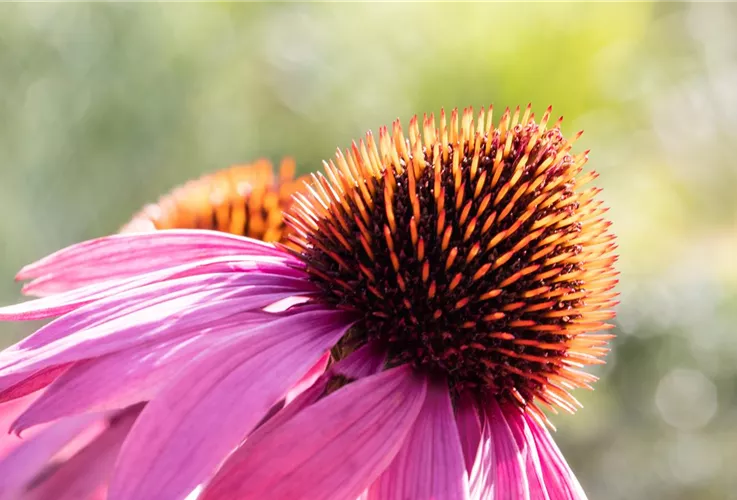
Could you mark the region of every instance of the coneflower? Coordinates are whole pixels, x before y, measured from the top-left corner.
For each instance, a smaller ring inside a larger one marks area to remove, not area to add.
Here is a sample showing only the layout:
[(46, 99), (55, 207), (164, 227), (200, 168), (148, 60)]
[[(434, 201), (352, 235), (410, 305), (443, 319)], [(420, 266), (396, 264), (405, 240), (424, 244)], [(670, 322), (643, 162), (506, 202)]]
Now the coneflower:
[[(144, 403), (95, 414), (73, 415), (55, 420), (51, 423), (35, 426), (21, 436), (5, 433), (11, 425), (44, 391), (26, 382), (8, 387), (0, 392), (0, 500), (37, 499), (71, 500), (105, 498), (107, 481), (120, 447)], [(189, 228), (213, 229), (263, 240), (287, 242), (288, 229), (283, 222), (283, 211), (291, 205), (293, 193), (303, 185), (304, 179), (294, 180), (295, 164), (290, 158), (281, 162), (277, 181), (272, 165), (265, 159), (250, 164), (233, 166), (188, 182), (161, 197), (157, 203), (147, 205), (122, 228), (120, 232), (135, 232), (166, 229)], [(50, 284), (38, 279), (22, 290), (28, 295), (49, 295), (60, 282), (57, 274)], [(67, 282), (61, 285), (66, 288), (80, 285)]]
[(406, 139), (398, 123), (338, 154), (295, 200), (286, 217), (291, 229), (289, 248), (207, 231), (169, 231), (115, 236), (73, 246), (26, 268), (20, 275), (42, 292), (46, 285), (61, 293), (0, 310), (4, 319), (59, 318), (0, 355), (0, 387), (47, 389), (13, 424), (15, 431), (71, 415), (121, 408), (148, 400), (122, 446), (108, 491), (111, 499), (183, 498), (197, 487), (205, 499), (243, 498), (420, 499), (583, 498), (584, 493), (549, 435), (541, 407), (574, 411), (578, 404), (569, 391), (595, 380), (580, 368), (601, 361), (609, 335), (596, 332), (606, 328), (615, 296), (614, 243), (595, 188), (581, 188), (596, 175), (582, 173), (587, 153), (574, 156), (557, 123), (547, 130), (550, 108), (537, 124), (529, 109), (505, 112), (495, 129), (489, 112), (444, 115), (411, 121)]
[(168, 229), (210, 229), (249, 237), (269, 242), (286, 241), (283, 212), (291, 206), (293, 194), (302, 187), (305, 178), (295, 179), (295, 162), (288, 158), (281, 162), (277, 179), (271, 162), (264, 159), (245, 165), (238, 165), (192, 180), (161, 197), (158, 202), (147, 205), (140, 211), (122, 228), (121, 232), (137, 232)]

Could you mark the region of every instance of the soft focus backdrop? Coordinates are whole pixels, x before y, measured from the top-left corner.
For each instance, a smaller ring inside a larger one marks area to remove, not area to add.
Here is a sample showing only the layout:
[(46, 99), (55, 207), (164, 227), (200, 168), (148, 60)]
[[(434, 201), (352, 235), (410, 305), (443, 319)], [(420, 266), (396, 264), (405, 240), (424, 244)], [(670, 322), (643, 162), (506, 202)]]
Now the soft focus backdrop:
[[(116, 231), (134, 211), (172, 187), (202, 173), (262, 157), (294, 156), (302, 172), (320, 168), (321, 161), (363, 134), (398, 117), (405, 123), (412, 114), (494, 103), (498, 117), (503, 107), (532, 102), (539, 117), (549, 103), (565, 118), (564, 133), (586, 130), (577, 150), (592, 148), (589, 167), (597, 169), (620, 245), (621, 297), (615, 343), (594, 393), (577, 392), (586, 407), (575, 416), (556, 416), (557, 438), (592, 499), (737, 499), (737, 162), (737, 4), (448, 4), (262, 4), (140, 4), (0, 5), (0, 303), (18, 301), (19, 287), (12, 278), (19, 267), (65, 245)], [(0, 346), (30, 332), (31, 325), (1, 325)]]

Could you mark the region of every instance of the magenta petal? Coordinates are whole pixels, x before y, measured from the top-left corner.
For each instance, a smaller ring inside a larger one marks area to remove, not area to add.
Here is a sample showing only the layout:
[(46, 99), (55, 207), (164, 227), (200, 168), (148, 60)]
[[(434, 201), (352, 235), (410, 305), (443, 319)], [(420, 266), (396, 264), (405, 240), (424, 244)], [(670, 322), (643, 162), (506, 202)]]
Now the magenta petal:
[(314, 384), (325, 371), (331, 356), (330, 351), (323, 353), (323, 355), (311, 369), (290, 389), (285, 398), (285, 404), (289, 404), (291, 402), (298, 396)]
[(50, 281), (43, 293), (55, 293), (102, 281), (125, 278), (197, 261), (223, 256), (271, 256), (299, 265), (299, 261), (272, 245), (248, 238), (212, 231), (188, 230), (169, 230), (140, 234), (118, 234), (84, 242), (68, 247), (23, 268), (17, 275), (18, 280), (53, 276), (56, 283)]
[(246, 335), (249, 329), (264, 323), (269, 319), (269, 315), (248, 313), (233, 316), (224, 320), (215, 328), (211, 328), (201, 334), (175, 338), (159, 343), (146, 343), (118, 352), (77, 362), (55, 381), (13, 424), (13, 429), (19, 431), (40, 423), (75, 414), (121, 409), (136, 403), (153, 399), (163, 386), (185, 367), (187, 362), (210, 347), (222, 342), (228, 335)]
[(52, 457), (65, 445), (73, 439), (88, 426), (92, 424), (99, 417), (95, 415), (85, 415), (62, 420), (46, 428), (13, 449), (0, 462), (0, 498), (16, 499), (19, 491), (43, 469), (47, 462)]
[(495, 475), (494, 473), (495, 467), (494, 444), (489, 423), (485, 413), (480, 414), (482, 425), (476, 454), (473, 466), (469, 472), (469, 480), (471, 496), (472, 500), (489, 500), (494, 498)]
[(286, 406), (278, 411), (254, 432), (248, 438), (247, 445), (252, 448), (262, 439), (275, 429), (318, 400), (323, 396), (328, 384), (336, 374), (352, 379), (360, 379), (380, 372), (384, 363), (385, 355), (381, 353), (370, 344), (366, 344), (332, 366), (309, 387), (303, 391), (291, 401), (287, 401)]
[(481, 437), (481, 422), (478, 414), (476, 401), (467, 393), (464, 393), (459, 399), (456, 419), (466, 467), (469, 474), (473, 467), (476, 457)]
[[(88, 303), (157, 283), (169, 282), (195, 276), (224, 276), (240, 274), (265, 275), (272, 281), (283, 278), (278, 284), (286, 286), (296, 283), (305, 284), (304, 272), (275, 261), (273, 257), (233, 257), (229, 256), (189, 263), (122, 279), (111, 279), (98, 283), (88, 285), (34, 300), (0, 308), (0, 319), (19, 321), (47, 318), (67, 313)], [(50, 275), (25, 286), (23, 290), (26, 294), (35, 293), (41, 282), (56, 283), (61, 279), (56, 275)]]
[(357, 498), (391, 462), (416, 419), (425, 398), (426, 380), (415, 375), (410, 367), (402, 366), (351, 383), (299, 413), (283, 425), (266, 434), (253, 445), (248, 439), (243, 446), (234, 452), (202, 494), (201, 500), (221, 500), (237, 498), (243, 500), (274, 498), (282, 500), (341, 500)]
[[(193, 296), (188, 304), (197, 304), (197, 295), (213, 294), (215, 298), (219, 295), (228, 293), (234, 288), (247, 286), (254, 276), (250, 275), (241, 276), (231, 273), (212, 273), (203, 275), (188, 276), (164, 281), (145, 284), (129, 290), (120, 291), (75, 309), (8, 349), (12, 351), (24, 348), (40, 347), (54, 341), (65, 337), (65, 333), (56, 331), (62, 327), (67, 330), (78, 329), (130, 314), (139, 310), (146, 311), (149, 306)], [(35, 317), (25, 317), (39, 311), (45, 311), (43, 304), (49, 299), (40, 299), (16, 305), (0, 308), (0, 320), (13, 320), (36, 319)], [(16, 314), (16, 308), (25, 307), (24, 312)], [(34, 309), (33, 304), (41, 304), (40, 309)]]
[[(59, 365), (43, 369), (14, 383), (8, 385), (8, 387), (0, 390), (0, 403), (2, 403), (20, 398), (46, 387), (68, 370), (72, 363)], [(22, 376), (8, 377), (6, 380), (10, 382)]]
[(358, 379), (379, 373), (383, 369), (386, 359), (386, 353), (373, 344), (369, 343), (350, 354), (350, 355), (331, 367), (332, 372), (353, 379)]
[(521, 409), (514, 405), (506, 405), (502, 409), (516, 442), (525, 463), (525, 474), (528, 479), (531, 500), (551, 500), (548, 494), (544, 480), (540, 461), (535, 443), (534, 438), (527, 424)]
[(539, 456), (544, 481), (550, 500), (586, 500), (586, 494), (558, 448), (548, 430), (526, 414), (524, 418), (532, 436)]
[(330, 379), (330, 373), (328, 372), (319, 377), (315, 383), (299, 394), (291, 401), (278, 410), (272, 409), (259, 426), (248, 436), (247, 441), (249, 447), (253, 447), (274, 430), (289, 420), (303, 410), (318, 401), (324, 394)]
[(0, 353), (0, 377), (25, 372), (32, 372), (60, 364), (106, 354), (157, 338), (180, 335), (214, 325), (222, 318), (241, 311), (257, 310), (267, 305), (297, 293), (293, 288), (276, 286), (260, 286), (248, 285), (248, 280), (232, 279), (224, 281), (220, 279), (203, 286), (203, 291), (189, 284), (174, 292), (149, 289), (137, 297), (118, 297), (110, 301), (101, 301), (81, 308), (50, 323), (28, 338)]
[(4, 321), (25, 321), (50, 318), (64, 314), (95, 300), (117, 293), (129, 290), (139, 286), (141, 279), (130, 279), (120, 281), (106, 282), (85, 287), (65, 293), (61, 293), (0, 308), (0, 319)]
[(327, 311), (310, 311), (280, 319), (259, 328), (253, 333), (223, 344), (203, 357), (193, 360), (187, 370), (145, 407), (123, 446), (117, 467), (111, 482), (109, 495), (111, 500), (136, 500), (180, 498), (207, 479), (218, 465), (248, 434), (267, 412), (350, 327), (350, 318), (343, 313)]
[(101, 489), (106, 489), (106, 484), (113, 469), (118, 453), (123, 442), (140, 411), (136, 410), (129, 410), (114, 419), (107, 428), (86, 446), (59, 466), (53, 473), (31, 489), (23, 496), (22, 500), (86, 500), (91, 498)]
[(294, 287), (296, 291), (312, 291), (316, 289), (305, 278), (305, 273), (280, 264), (273, 264), (241, 259), (229, 258), (225, 260), (213, 260), (194, 263), (120, 280), (112, 280), (33, 300), (0, 308), (0, 320), (13, 321), (23, 321), (47, 318), (65, 314), (93, 302), (107, 299), (113, 301), (124, 299), (128, 301), (134, 300), (146, 292), (157, 291), (160, 295), (171, 294), (181, 289), (191, 287), (196, 290), (213, 289), (223, 286), (233, 286), (232, 280), (240, 281), (240, 286), (268, 285), (283, 287)]
[(73, 414), (94, 412), (125, 408), (136, 403), (153, 399), (163, 386), (185, 367), (187, 362), (210, 347), (221, 342), (226, 334), (243, 334), (248, 328), (266, 322), (262, 314), (257, 320), (239, 315), (228, 322), (210, 330), (206, 334), (174, 339), (155, 344), (147, 343), (107, 355), (78, 362), (51, 385), (13, 424), (13, 429), (19, 431), (38, 424)]
[[(301, 292), (291, 288), (259, 286), (244, 286), (204, 290), (197, 288), (184, 288), (179, 290), (149, 291), (135, 297), (117, 298), (113, 301), (100, 301), (72, 312), (50, 323), (16, 344), (0, 352), (0, 360), (15, 360), (23, 350), (35, 355), (44, 350), (71, 344), (75, 346), (82, 342), (99, 340), (108, 341), (113, 334), (121, 335), (127, 340), (134, 336), (131, 330), (149, 332), (146, 336), (151, 338), (164, 332), (187, 331), (188, 327), (196, 326), (198, 330), (209, 324), (217, 324), (217, 320), (243, 311), (259, 311), (264, 305)], [(125, 347), (129, 344), (125, 341), (121, 347)]]
[(157, 270), (135, 273), (129, 276), (120, 274), (115, 278), (113, 273), (106, 279), (101, 278), (91, 282), (84, 277), (77, 279), (74, 270), (43, 275), (24, 285), (22, 291), (26, 295), (44, 297), (39, 302), (60, 307), (64, 304), (85, 302), (100, 296), (146, 284), (179, 277), (218, 272), (242, 273), (259, 272), (272, 273), (287, 277), (302, 278), (305, 272), (282, 258), (270, 256), (254, 255), (226, 255), (184, 263), (171, 267), (163, 265)]
[(43, 429), (40, 427), (23, 435), (23, 439), (16, 435), (9, 432), (12, 423), (17, 419), (18, 415), (22, 414), (25, 410), (34, 400), (40, 396), (40, 393), (35, 393), (4, 403), (0, 404), (0, 461), (14, 449), (23, 444), (26, 439)]
[(468, 478), (462, 450), (449, 393), (445, 381), (437, 381), (428, 385), (427, 395), (422, 408), (400, 451), (389, 466), (369, 489), (369, 500), (433, 500), (437, 499), (452, 500), (469, 500)]
[(494, 490), (497, 497), (504, 496), (521, 500), (529, 500), (529, 486), (528, 479), (525, 473), (525, 464), (524, 459), (505, 416), (496, 402), (492, 401), (486, 408), (487, 415), (490, 425), (490, 432), (493, 440), (494, 452)]

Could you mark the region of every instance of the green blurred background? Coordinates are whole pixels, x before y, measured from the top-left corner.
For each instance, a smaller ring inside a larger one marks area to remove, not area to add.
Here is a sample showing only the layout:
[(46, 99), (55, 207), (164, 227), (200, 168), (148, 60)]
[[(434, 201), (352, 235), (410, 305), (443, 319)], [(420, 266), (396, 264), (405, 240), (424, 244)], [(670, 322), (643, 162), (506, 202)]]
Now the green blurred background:
[[(589, 165), (598, 171), (620, 246), (621, 294), (615, 344), (595, 392), (576, 394), (586, 406), (577, 416), (556, 416), (557, 439), (592, 499), (737, 499), (737, 216), (737, 21), (736, 4), (323, 4), (3, 4), (0, 12), (0, 302), (11, 303), (20, 296), (12, 275), (23, 265), (65, 245), (115, 231), (140, 206), (187, 179), (239, 162), (293, 155), (302, 171), (314, 170), (340, 146), (400, 116), (405, 123), (412, 114), (464, 106), (534, 104), (538, 116), (548, 104), (565, 117), (564, 133), (586, 130), (577, 149), (592, 148)], [(2, 325), (2, 345), (29, 332), (30, 325)]]

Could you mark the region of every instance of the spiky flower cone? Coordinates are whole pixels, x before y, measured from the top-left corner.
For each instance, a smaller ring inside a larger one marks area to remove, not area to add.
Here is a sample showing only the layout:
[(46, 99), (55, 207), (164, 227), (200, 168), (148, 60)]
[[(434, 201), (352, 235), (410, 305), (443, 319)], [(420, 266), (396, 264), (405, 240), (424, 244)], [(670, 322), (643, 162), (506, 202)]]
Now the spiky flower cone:
[(254, 238), (269, 242), (286, 241), (286, 227), (283, 220), (283, 211), (291, 205), (293, 193), (303, 186), (304, 179), (294, 179), (295, 165), (291, 159), (284, 159), (280, 166), (279, 176), (276, 180), (272, 165), (268, 160), (260, 160), (252, 164), (235, 166), (202, 177), (184, 184), (161, 198), (157, 203), (148, 205), (135, 215), (131, 221), (123, 227), (122, 232), (161, 229), (211, 229)]
[(582, 174), (588, 152), (572, 155), (572, 142), (562, 136), (559, 120), (548, 130), (549, 107), (538, 124), (528, 105), (521, 117), (519, 108), (512, 114), (506, 109), (497, 128), (493, 125), (491, 108), (474, 119), (472, 109), (451, 113), (449, 126), (442, 111), (438, 127), (433, 116), (410, 120), (408, 141), (397, 121), (391, 133), (382, 127), (377, 145), (371, 134), (325, 166), (325, 174), (313, 175), (308, 195), (299, 193), (286, 219), (293, 230), (290, 239), (327, 301), (362, 314), (362, 320), (335, 350), (342, 356), (371, 340), (387, 348), (391, 364), (411, 363), (420, 370), (445, 376), (454, 397), (468, 389), (479, 398), (514, 402), (541, 420), (545, 419), (537, 404), (574, 411), (578, 403), (568, 390), (589, 385), (596, 377), (579, 370), (585, 365), (601, 363), (610, 335), (593, 332), (609, 328), (615, 297), (614, 242), (595, 188), (583, 188), (597, 173)]

